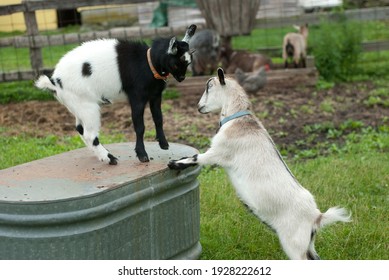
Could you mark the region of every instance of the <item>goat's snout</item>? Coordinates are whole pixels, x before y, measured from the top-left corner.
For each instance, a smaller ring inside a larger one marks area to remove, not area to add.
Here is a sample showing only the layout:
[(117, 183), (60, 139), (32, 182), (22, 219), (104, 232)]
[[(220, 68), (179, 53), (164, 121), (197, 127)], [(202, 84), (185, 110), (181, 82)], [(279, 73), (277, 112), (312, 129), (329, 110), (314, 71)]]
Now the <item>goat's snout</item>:
[(178, 76), (174, 76), (175, 79), (179, 82), (181, 82), (185, 80), (186, 76), (185, 75), (182, 75)]
[(203, 114), (207, 113), (205, 111), (205, 105), (202, 105), (198, 104), (198, 112), (202, 114)]

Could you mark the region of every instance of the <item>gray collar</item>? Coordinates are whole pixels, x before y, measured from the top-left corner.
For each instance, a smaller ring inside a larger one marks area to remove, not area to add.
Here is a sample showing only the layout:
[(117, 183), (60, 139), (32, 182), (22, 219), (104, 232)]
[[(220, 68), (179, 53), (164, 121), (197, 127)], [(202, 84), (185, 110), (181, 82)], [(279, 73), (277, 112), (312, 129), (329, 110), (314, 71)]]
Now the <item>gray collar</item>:
[(220, 122), (220, 127), (223, 126), (223, 125), (231, 120), (247, 115), (251, 115), (251, 112), (248, 110), (242, 110), (244, 111), (239, 111), (236, 113), (230, 116), (226, 117), (222, 120)]

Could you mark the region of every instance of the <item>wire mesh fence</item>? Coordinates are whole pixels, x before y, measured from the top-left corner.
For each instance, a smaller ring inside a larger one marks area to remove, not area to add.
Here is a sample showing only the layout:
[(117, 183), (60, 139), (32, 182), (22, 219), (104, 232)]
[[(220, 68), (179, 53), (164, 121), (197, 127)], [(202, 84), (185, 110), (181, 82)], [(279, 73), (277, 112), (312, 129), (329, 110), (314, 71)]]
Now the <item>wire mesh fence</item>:
[[(184, 32), (185, 28), (193, 23), (199, 25), (199, 30), (208, 27), (205, 14), (199, 8), (202, 1), (188, 0), (168, 0), (162, 1), (138, 0), (134, 1), (118, 0), (61, 1), (55, 0), (48, 1), (32, 0), (27, 1), (5, 0), (0, 7), (0, 81), (7, 81), (32, 79), (40, 72), (50, 71), (62, 55), (82, 42), (99, 38), (118, 38), (140, 40), (148, 40), (158, 36), (168, 36)], [(384, 62), (388, 56), (389, 44), (389, 6), (385, 1), (360, 1), (360, 5), (348, 5), (351, 9), (344, 9), (336, 3), (347, 2), (328, 0), (323, 1), (279, 0), (262, 0), (256, 10), (252, 34), (236, 34), (232, 39), (233, 48), (265, 53), (272, 57), (274, 63), (282, 63), (281, 58), (282, 39), (285, 34), (293, 31), (292, 25), (309, 23), (310, 29), (310, 36), (308, 41), (309, 53), (313, 54), (311, 42), (315, 41), (315, 32), (325, 22), (333, 22), (338, 20), (340, 16), (358, 23), (358, 27), (362, 37), (363, 60), (367, 63)], [(249, 0), (236, 1), (238, 8), (225, 9), (235, 18), (239, 7), (246, 6)], [(220, 6), (229, 5), (231, 1), (215, 1)], [(368, 6), (365, 2), (374, 2), (377, 6), (365, 8), (357, 8)], [(240, 24), (245, 15), (241, 13), (240, 18), (235, 24)]]

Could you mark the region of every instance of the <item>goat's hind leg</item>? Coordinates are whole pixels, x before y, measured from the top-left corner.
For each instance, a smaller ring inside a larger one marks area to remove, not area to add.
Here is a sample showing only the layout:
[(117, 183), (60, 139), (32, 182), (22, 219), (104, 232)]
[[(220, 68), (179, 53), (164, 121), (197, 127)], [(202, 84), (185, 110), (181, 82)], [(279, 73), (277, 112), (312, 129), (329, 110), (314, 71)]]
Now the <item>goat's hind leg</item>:
[(314, 229), (312, 229), (310, 242), (309, 247), (307, 253), (307, 259), (310, 260), (320, 260), (320, 258), (315, 249), (314, 242), (315, 242), (316, 232), (318, 232)]
[(306, 68), (307, 67), (306, 63), (306, 59), (307, 58), (303, 57), (302, 56), (301, 61), (302, 68)]
[(319, 259), (319, 258), (314, 249), (313, 242), (312, 238), (314, 238), (314, 234), (311, 234), (313, 228), (309, 225), (305, 226), (301, 224), (296, 229), (290, 228), (282, 232), (277, 231), (280, 241), (284, 251), (290, 259), (297, 260)]
[(83, 111), (78, 113), (76, 116), (76, 130), (79, 132), (80, 136), (88, 148), (89, 148), (93, 151), (99, 160), (110, 164), (111, 165), (117, 165), (118, 159), (106, 150), (100, 142), (98, 137), (100, 126), (100, 114), (99, 107), (96, 103), (95, 105), (90, 104), (83, 106)]

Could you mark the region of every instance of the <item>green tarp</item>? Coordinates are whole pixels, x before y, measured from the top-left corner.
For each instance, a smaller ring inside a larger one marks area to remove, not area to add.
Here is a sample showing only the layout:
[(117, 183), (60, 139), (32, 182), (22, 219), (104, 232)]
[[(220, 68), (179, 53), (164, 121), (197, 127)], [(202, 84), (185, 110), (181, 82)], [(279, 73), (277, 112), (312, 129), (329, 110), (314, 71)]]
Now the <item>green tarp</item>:
[(197, 7), (195, 0), (162, 0), (154, 11), (152, 21), (150, 25), (152, 27), (160, 27), (167, 26), (168, 24), (168, 6), (172, 6), (191, 7)]

